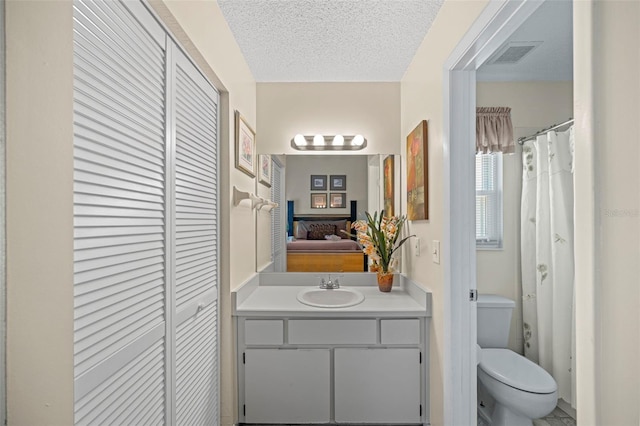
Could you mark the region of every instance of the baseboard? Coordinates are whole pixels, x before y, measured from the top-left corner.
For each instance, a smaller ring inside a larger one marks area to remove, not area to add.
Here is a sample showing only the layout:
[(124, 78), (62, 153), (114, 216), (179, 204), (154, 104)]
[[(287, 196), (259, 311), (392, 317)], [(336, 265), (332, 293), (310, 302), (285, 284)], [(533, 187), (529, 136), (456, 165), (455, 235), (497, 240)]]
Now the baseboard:
[(574, 420), (576, 420), (577, 414), (576, 409), (573, 408), (569, 403), (562, 399), (559, 399), (558, 402), (557, 406), (566, 413), (570, 415)]

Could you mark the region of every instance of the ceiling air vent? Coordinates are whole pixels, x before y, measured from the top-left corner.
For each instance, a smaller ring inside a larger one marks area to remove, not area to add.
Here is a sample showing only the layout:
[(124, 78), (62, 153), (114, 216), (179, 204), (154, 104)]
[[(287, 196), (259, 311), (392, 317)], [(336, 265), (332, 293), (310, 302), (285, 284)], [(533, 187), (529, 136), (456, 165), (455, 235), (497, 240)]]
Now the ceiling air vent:
[(518, 62), (528, 54), (543, 42), (509, 42), (495, 53), (488, 62), (488, 64), (502, 65), (505, 64), (514, 64)]

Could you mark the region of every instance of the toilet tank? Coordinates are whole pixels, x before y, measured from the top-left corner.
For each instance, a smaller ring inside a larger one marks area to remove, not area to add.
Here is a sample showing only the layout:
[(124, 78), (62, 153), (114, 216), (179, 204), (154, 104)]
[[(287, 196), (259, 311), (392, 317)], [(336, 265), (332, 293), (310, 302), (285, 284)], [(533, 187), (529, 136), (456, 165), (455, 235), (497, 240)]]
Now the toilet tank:
[(509, 334), (512, 312), (515, 305), (514, 301), (503, 296), (487, 294), (479, 294), (477, 302), (477, 343), (483, 348), (506, 348), (508, 345)]

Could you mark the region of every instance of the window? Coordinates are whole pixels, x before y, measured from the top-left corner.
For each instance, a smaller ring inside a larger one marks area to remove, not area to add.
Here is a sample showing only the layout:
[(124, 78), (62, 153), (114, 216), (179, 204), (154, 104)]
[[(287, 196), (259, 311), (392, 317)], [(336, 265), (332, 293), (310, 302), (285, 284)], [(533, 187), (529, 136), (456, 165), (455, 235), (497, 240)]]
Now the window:
[(502, 220), (502, 153), (493, 153), (489, 154), (476, 154), (476, 248), (497, 249), (502, 248), (502, 235), (503, 231)]

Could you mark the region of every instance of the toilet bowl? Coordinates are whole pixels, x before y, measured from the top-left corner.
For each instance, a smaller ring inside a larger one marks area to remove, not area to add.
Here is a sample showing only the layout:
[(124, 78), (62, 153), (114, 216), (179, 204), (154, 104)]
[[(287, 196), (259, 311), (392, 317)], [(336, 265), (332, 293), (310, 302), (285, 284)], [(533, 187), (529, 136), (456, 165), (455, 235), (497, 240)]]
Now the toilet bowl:
[(497, 348), (486, 348), (480, 350), (480, 354), (478, 366), (478, 379), (487, 391), (495, 400), (491, 420), (493, 426), (532, 426), (532, 420), (548, 415), (555, 407), (557, 402), (557, 385), (554, 379), (541, 367), (509, 349)]
[(512, 311), (516, 304), (513, 300), (497, 295), (479, 294), (477, 305), (477, 316), (478, 384), (478, 414), (484, 422), (496, 426), (532, 426), (532, 420), (543, 417), (552, 412), (557, 403), (557, 385), (553, 377), (537, 364), (506, 348), (508, 343)]

